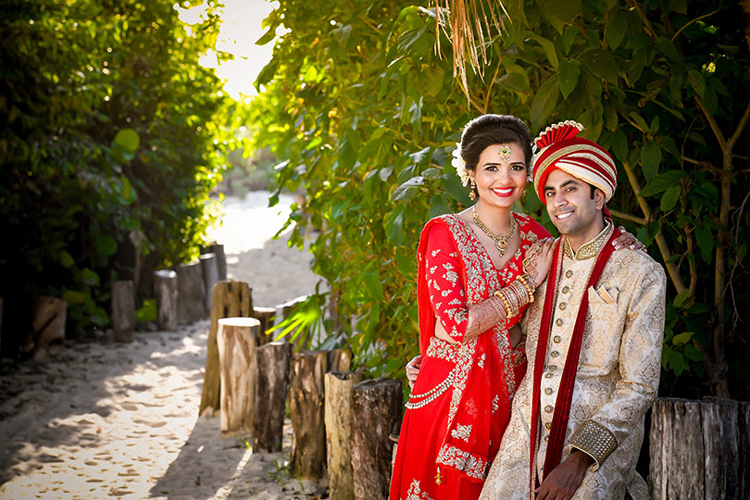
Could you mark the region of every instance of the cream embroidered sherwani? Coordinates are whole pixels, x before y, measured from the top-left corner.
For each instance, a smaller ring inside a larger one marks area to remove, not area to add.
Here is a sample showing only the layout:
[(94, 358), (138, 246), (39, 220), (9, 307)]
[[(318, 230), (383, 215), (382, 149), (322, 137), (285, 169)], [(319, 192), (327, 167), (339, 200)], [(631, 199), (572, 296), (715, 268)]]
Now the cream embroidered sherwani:
[[(634, 471), (644, 435), (644, 415), (657, 395), (664, 326), (666, 279), (663, 268), (644, 252), (626, 249), (613, 252), (596, 286), (585, 288), (599, 252), (613, 230), (609, 226), (574, 255), (563, 236), (561, 245), (564, 249), (541, 388), (541, 428), (535, 467), (540, 481), (556, 399), (579, 305), (584, 293), (588, 294), (589, 304), (564, 447), (562, 461), (577, 447), (596, 460), (587, 471), (574, 499), (623, 499), (627, 488), (635, 500), (648, 498), (645, 481)], [(511, 419), (481, 495), (481, 499), (528, 499), (530, 495), (530, 434), (534, 364), (544, 300), (537, 300), (528, 309), (526, 319), (528, 370), (513, 400)], [(545, 283), (534, 294), (538, 299), (545, 297)]]

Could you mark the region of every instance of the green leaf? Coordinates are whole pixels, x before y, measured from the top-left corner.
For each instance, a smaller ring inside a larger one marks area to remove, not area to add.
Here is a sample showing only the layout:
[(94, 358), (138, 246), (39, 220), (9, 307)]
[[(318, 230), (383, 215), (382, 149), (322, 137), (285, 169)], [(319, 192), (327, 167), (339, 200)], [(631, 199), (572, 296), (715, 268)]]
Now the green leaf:
[(378, 270), (374, 270), (363, 273), (363, 279), (365, 283), (367, 289), (369, 293), (369, 298), (374, 301), (381, 301), (383, 297), (383, 289), (380, 280), (380, 273)]
[(65, 268), (71, 268), (75, 263), (73, 258), (66, 250), (61, 250), (58, 254), (58, 258), (61, 265)]
[(568, 97), (573, 91), (578, 83), (581, 72), (580, 68), (577, 62), (568, 60), (564, 60), (559, 63), (558, 71), (559, 89), (564, 99), (567, 99)]
[(532, 119), (532, 126), (533, 130), (541, 130), (546, 124), (555, 109), (557, 105), (560, 93), (559, 92), (557, 76), (552, 76), (543, 83), (532, 99), (531, 115)]
[(71, 304), (82, 304), (85, 302), (86, 298), (84, 294), (76, 291), (68, 290), (63, 294), (62, 299)]
[(694, 332), (684, 332), (674, 336), (672, 343), (675, 345), (682, 345), (690, 341), (694, 334)]
[(98, 274), (90, 269), (84, 268), (82, 272), (82, 276), (83, 282), (87, 285), (91, 286), (95, 286), (99, 284), (100, 280)]
[(684, 356), (688, 359), (692, 361), (702, 361), (703, 357), (699, 350), (691, 343), (684, 345), (683, 352)]
[(669, 354), (669, 365), (675, 373), (678, 377), (684, 370), (684, 359), (682, 354), (676, 351), (671, 351)]
[(109, 256), (114, 254), (117, 250), (117, 245), (116, 240), (112, 237), (108, 235), (103, 235), (95, 238), (95, 244), (99, 253), (105, 256)]
[(612, 53), (606, 50), (599, 48), (589, 48), (580, 54), (580, 58), (585, 68), (599, 78), (606, 80), (617, 85), (618, 79), (618, 65)]
[(527, 92), (531, 89), (528, 84), (528, 77), (524, 78), (524, 75), (514, 72), (508, 72), (497, 80), (498, 85), (508, 90), (516, 92)]
[(141, 323), (152, 322), (157, 320), (157, 306), (156, 299), (148, 299), (144, 301), (142, 307), (136, 310), (136, 320)]
[(122, 148), (127, 152), (134, 153), (138, 148), (140, 144), (140, 138), (137, 132), (131, 128), (126, 128), (118, 131), (114, 139), (113, 143)]
[(615, 155), (620, 161), (625, 162), (627, 161), (628, 149), (627, 137), (621, 129), (617, 129), (612, 135), (610, 141), (613, 151)]
[(665, 37), (662, 36), (657, 38), (655, 42), (655, 46), (669, 59), (676, 62), (681, 62), (682, 58), (679, 52), (672, 41)]
[(660, 161), (661, 161), (661, 149), (655, 141), (650, 141), (643, 145), (640, 152), (640, 159), (643, 172), (647, 180), (650, 180), (657, 174)]
[(606, 24), (605, 37), (610, 48), (613, 51), (617, 49), (625, 37), (627, 30), (627, 18), (622, 12), (612, 11)]
[(553, 68), (558, 68), (559, 62), (556, 52), (556, 49), (552, 41), (535, 34), (528, 32), (527, 35), (529, 39), (534, 40), (539, 43), (542, 47), (544, 51), (546, 56)]
[(706, 261), (710, 262), (712, 253), (714, 248), (714, 241), (712, 231), (708, 224), (704, 223), (697, 224), (695, 231), (695, 235), (698, 245), (701, 249), (704, 257)]
[(636, 123), (637, 128), (643, 133), (647, 133), (649, 129), (648, 125), (641, 115), (635, 111), (630, 111), (629, 115)]
[(645, 197), (652, 196), (667, 190), (669, 188), (679, 183), (681, 178), (687, 175), (684, 171), (676, 170), (671, 170), (662, 173), (655, 177), (645, 185), (640, 194), (640, 195)]
[(677, 295), (673, 301), (673, 305), (677, 308), (681, 308), (690, 297), (690, 290), (684, 290), (684, 291)]
[(681, 185), (677, 184), (669, 188), (664, 194), (661, 199), (660, 208), (663, 212), (667, 212), (671, 210), (676, 204), (679, 199), (681, 192)]
[(699, 97), (703, 98), (705, 93), (706, 85), (705, 80), (701, 72), (693, 69), (689, 69), (690, 84), (695, 91)]
[(269, 28), (255, 43), (255, 45), (262, 46), (267, 44), (274, 40), (276, 36), (276, 31), (275, 27), (273, 28)]
[(391, 199), (393, 201), (405, 201), (411, 198), (415, 194), (415, 190), (421, 186), (425, 183), (424, 177), (420, 176), (416, 176), (409, 179), (396, 188)]

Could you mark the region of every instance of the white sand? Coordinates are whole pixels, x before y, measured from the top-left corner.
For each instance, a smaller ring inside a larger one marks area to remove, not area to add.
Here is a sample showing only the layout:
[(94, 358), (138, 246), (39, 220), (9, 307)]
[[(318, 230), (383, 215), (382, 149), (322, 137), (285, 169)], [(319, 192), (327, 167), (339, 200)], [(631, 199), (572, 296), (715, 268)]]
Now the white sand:
[[(283, 452), (274, 454), (252, 453), (241, 437), (221, 438), (218, 417), (198, 417), (209, 322), (203, 321), (174, 332), (136, 333), (134, 342), (128, 344), (68, 342), (59, 357), (45, 364), (3, 362), (0, 366), (0, 484), (0, 499), (16, 500), (36, 498), (53, 499), (149, 498), (182, 499), (244, 499), (319, 498), (324, 491), (316, 484), (290, 479), (286, 468), (292, 432), (287, 420)], [(310, 253), (287, 248), (285, 241), (269, 241), (284, 221), (292, 198), (284, 198), (281, 216), (278, 208), (268, 209), (265, 194), (251, 193), (245, 200), (227, 199), (224, 226), (213, 233), (217, 241), (225, 245), (229, 278), (247, 280), (253, 289), (254, 305), (271, 306), (314, 291), (318, 278), (309, 271)]]

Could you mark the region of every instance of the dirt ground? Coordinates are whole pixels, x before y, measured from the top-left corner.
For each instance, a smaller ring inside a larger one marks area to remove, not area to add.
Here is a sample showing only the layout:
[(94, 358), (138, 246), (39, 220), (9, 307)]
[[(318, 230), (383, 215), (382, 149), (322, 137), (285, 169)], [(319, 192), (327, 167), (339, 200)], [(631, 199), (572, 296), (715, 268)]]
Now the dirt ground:
[[(67, 341), (59, 356), (46, 363), (25, 362), (20, 365), (4, 359), (0, 365), (0, 499), (15, 500), (36, 498), (51, 499), (243, 499), (324, 498), (326, 485), (291, 479), (287, 470), (292, 430), (287, 420), (283, 452), (273, 454), (253, 453), (243, 435), (224, 439), (220, 434), (218, 416), (198, 416), (209, 324), (207, 320), (179, 328), (179, 332), (137, 332), (133, 343)], [(224, 226), (214, 229), (212, 236), (225, 246), (229, 278), (247, 281), (252, 288), (254, 305), (271, 307), (314, 291), (319, 278), (309, 271), (310, 253), (286, 247), (286, 236), (272, 240), (288, 214), (291, 197), (284, 197), (279, 207), (267, 208), (267, 193), (250, 192), (243, 200), (231, 198), (225, 200)]]

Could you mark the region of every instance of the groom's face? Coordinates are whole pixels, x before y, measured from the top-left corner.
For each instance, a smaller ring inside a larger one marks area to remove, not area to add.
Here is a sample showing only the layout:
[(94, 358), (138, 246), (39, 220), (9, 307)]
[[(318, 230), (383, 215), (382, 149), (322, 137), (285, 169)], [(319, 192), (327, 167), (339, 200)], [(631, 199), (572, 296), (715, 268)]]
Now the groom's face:
[(593, 230), (599, 227), (594, 228), (596, 220), (601, 220), (601, 211), (604, 205), (604, 194), (599, 188), (594, 188), (589, 184), (557, 168), (547, 176), (544, 190), (544, 194), (547, 210), (551, 220), (561, 234), (565, 234), (572, 237), (580, 236), (584, 237)]

